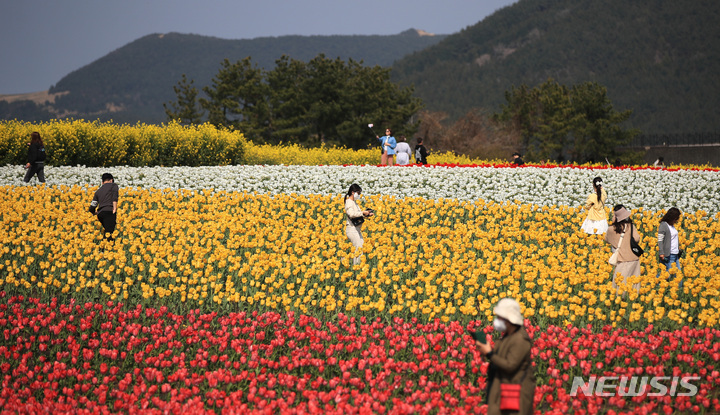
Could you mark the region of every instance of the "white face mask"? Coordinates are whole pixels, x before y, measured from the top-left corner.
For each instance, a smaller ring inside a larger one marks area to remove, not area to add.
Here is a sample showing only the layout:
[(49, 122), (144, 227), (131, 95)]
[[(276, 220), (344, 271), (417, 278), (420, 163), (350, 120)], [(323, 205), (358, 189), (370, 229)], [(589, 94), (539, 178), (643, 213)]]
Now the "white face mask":
[(355, 192), (353, 194), (354, 199), (358, 199), (360, 195), (359, 193)]
[(497, 316), (494, 320), (493, 325), (495, 330), (499, 332), (504, 332), (508, 329), (504, 320), (498, 319)]

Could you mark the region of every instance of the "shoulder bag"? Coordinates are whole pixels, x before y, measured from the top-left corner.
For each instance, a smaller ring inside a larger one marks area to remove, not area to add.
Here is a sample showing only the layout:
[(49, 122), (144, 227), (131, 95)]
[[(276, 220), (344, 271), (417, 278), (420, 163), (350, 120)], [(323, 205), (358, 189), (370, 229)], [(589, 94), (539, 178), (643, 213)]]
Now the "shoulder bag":
[(619, 251), (623, 241), (624, 237), (624, 233), (622, 233), (619, 240), (618, 245), (614, 252), (612, 254), (608, 261), (612, 266), (617, 265), (618, 255), (619, 257)]
[(630, 239), (631, 249), (633, 253), (634, 254), (638, 257), (642, 256), (644, 252), (644, 251), (632, 236), (632, 232), (634, 229), (634, 225), (631, 224), (631, 235)]
[(500, 383), (500, 410), (516, 411), (520, 411), (520, 399), (522, 383), (524, 380), (528, 372), (527, 369), (520, 380), (519, 384), (508, 384)]

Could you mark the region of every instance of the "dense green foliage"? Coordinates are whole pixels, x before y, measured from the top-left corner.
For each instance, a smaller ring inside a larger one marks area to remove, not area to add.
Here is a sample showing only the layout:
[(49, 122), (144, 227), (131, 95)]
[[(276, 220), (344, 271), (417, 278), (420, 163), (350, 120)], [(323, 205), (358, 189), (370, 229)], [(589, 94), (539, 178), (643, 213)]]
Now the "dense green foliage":
[[(51, 88), (50, 92), (70, 91), (67, 95), (59, 98), (54, 105), (55, 115), (133, 123), (161, 123), (167, 118), (162, 104), (176, 98), (173, 88), (184, 73), (200, 89), (209, 85), (224, 59), (234, 61), (249, 57), (263, 69), (271, 70), (275, 61), (284, 55), (300, 60), (307, 61), (322, 53), (329, 57), (345, 59), (352, 58), (367, 65), (389, 67), (396, 59), (441, 41), (446, 35), (422, 36), (412, 29), (396, 35), (379, 36), (289, 36), (234, 40), (187, 34), (172, 33), (148, 35), (120, 48), (97, 60), (67, 75)], [(50, 117), (39, 117), (44, 121)]]
[(197, 88), (193, 86), (194, 80), (189, 81), (184, 73), (177, 86), (173, 87), (178, 101), (164, 104), (165, 112), (169, 120), (178, 120), (182, 125), (198, 124), (202, 122), (204, 111), (198, 105), (198, 96), (199, 92)]
[(11, 120), (15, 119), (28, 121), (32, 122), (50, 119), (54, 116), (49, 110), (42, 105), (39, 105), (30, 100), (22, 100), (12, 102), (4, 101), (0, 101), (0, 120)]
[(429, 110), (448, 112), (452, 118), (458, 118), (475, 106), (494, 112), (504, 101), (504, 93), (513, 86), (526, 85), (534, 87), (552, 78), (565, 85), (595, 82), (607, 87), (608, 95), (617, 107), (634, 111), (625, 125), (650, 133), (679, 133), (720, 130), (720, 120), (716, 109), (720, 104), (720, 86), (717, 75), (720, 68), (720, 2), (709, 0), (655, 0), (643, 2), (575, 0), (521, 0), (511, 6), (501, 9), (481, 22), (447, 38), (442, 42), (398, 61), (393, 67), (393, 79), (405, 85), (415, 84), (417, 96), (423, 99)]
[[(248, 58), (232, 63), (226, 59), (211, 85), (203, 88), (206, 97), (199, 98), (199, 104), (207, 113), (207, 121), (216, 126), (240, 130), (247, 137), (258, 143), (292, 142), (315, 145), (325, 143), (359, 149), (375, 143), (372, 132), (367, 125), (373, 123), (392, 128), (398, 134), (414, 134), (418, 124), (412, 118), (422, 106), (419, 99), (412, 97), (412, 87), (400, 88), (390, 81), (389, 69), (365, 66), (353, 60), (330, 59), (321, 54), (307, 63), (284, 56), (276, 62), (275, 69), (268, 71), (262, 70)], [(180, 118), (184, 123), (198, 114), (195, 98), (196, 92), (184, 77), (175, 89), (179, 99), (167, 105), (177, 110), (167, 112), (170, 119)]]
[(601, 161), (605, 159), (614, 160), (621, 156), (617, 148), (630, 142), (637, 132), (623, 129), (620, 125), (631, 115), (631, 111), (618, 112), (614, 110), (604, 87), (592, 82), (583, 83), (569, 88), (550, 79), (536, 88), (528, 88), (525, 84), (506, 92), (507, 104), (502, 105), (502, 111), (494, 115), (495, 120), (509, 122), (513, 127), (521, 132), (523, 145), (528, 161), (548, 160), (563, 161), (567, 160), (580, 163)]

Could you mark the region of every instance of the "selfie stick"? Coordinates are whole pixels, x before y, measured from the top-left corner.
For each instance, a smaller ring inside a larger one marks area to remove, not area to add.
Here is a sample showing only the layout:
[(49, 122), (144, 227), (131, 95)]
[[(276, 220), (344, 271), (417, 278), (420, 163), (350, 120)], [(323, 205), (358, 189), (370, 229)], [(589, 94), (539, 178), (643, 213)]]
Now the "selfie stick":
[(371, 123), (369, 124), (368, 125), (368, 126), (371, 130), (373, 133), (374, 135), (375, 133), (376, 137), (378, 136), (375, 132), (372, 127), (373, 127), (373, 124)]

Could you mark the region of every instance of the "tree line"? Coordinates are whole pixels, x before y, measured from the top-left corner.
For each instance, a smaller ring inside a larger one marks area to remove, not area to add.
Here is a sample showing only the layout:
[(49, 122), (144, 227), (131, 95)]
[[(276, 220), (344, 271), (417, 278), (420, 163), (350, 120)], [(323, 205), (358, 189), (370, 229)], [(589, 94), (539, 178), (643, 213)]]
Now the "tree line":
[(200, 97), (200, 92), (185, 75), (174, 88), (178, 100), (164, 104), (167, 117), (189, 125), (206, 121), (217, 126), (241, 131), (248, 139), (261, 143), (293, 142), (306, 145), (333, 144), (356, 148), (365, 148), (371, 143), (375, 143), (373, 131), (368, 128), (368, 124), (392, 127), (397, 133), (413, 135), (418, 125), (416, 114), (422, 107), (420, 99), (413, 97), (413, 87), (400, 87), (390, 81), (390, 69), (378, 66), (367, 67), (354, 60), (330, 59), (321, 54), (306, 63), (284, 56), (277, 60), (274, 69), (268, 71), (260, 68), (248, 57), (233, 63), (225, 59), (211, 85), (201, 88), (205, 96)]
[(513, 87), (505, 93), (506, 104), (501, 104), (501, 111), (492, 115), (494, 120), (505, 124), (520, 133), (522, 149), (526, 152), (526, 159), (533, 161), (550, 161), (586, 163), (590, 162), (633, 163), (639, 160), (639, 155), (619, 148), (628, 145), (639, 132), (639, 130), (622, 128), (622, 124), (632, 115), (632, 110), (616, 111), (607, 95), (606, 88), (594, 82), (587, 82), (569, 87), (563, 85), (552, 79), (548, 80), (532, 89), (525, 85)]
[(507, 91), (499, 112), (485, 117), (485, 111), (471, 111), (449, 128), (441, 126), (443, 115), (424, 111), (422, 100), (413, 96), (413, 87), (400, 87), (390, 81), (390, 70), (378, 66), (367, 67), (354, 60), (329, 59), (321, 54), (307, 63), (284, 56), (276, 61), (275, 69), (268, 71), (258, 68), (249, 57), (233, 63), (225, 59), (211, 85), (202, 88), (203, 95), (184, 74), (174, 89), (178, 101), (164, 104), (168, 118), (186, 124), (208, 122), (216, 126), (240, 131), (249, 139), (259, 143), (291, 142), (309, 146), (325, 143), (355, 148), (365, 148), (375, 144), (374, 132), (367, 127), (371, 123), (392, 128), (396, 134), (410, 136), (420, 130), (435, 151), (454, 151), (477, 157), (496, 158), (513, 146), (524, 153), (527, 161), (588, 162), (634, 162), (638, 155), (619, 149), (628, 144), (639, 133), (635, 130), (622, 128), (622, 124), (631, 116), (631, 110), (616, 111), (607, 95), (606, 88), (594, 82), (587, 82), (569, 87), (550, 79), (533, 88), (523, 84)]

